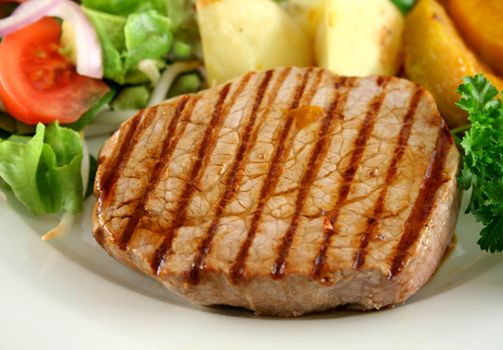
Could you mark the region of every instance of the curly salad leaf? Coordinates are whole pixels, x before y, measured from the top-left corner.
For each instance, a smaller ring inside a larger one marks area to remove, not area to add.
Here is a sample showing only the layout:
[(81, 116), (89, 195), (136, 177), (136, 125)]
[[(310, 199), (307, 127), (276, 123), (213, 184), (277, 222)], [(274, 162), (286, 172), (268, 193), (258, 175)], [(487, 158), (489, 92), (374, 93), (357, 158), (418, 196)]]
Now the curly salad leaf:
[(84, 196), (81, 172), (81, 166), (83, 153), (79, 134), (73, 130), (61, 127), (57, 123), (46, 126), (38, 123), (34, 137), (26, 136), (12, 135), (6, 139), (0, 139), (0, 177), (10, 188), (21, 203), (34, 213), (39, 215), (44, 214), (63, 212), (74, 214), (82, 210)]
[(153, 10), (140, 13), (134, 13), (127, 17), (123, 17), (100, 12), (84, 8), (84, 11), (93, 25), (97, 33), (103, 49), (104, 69), (104, 76), (109, 79), (113, 80), (120, 84), (126, 83), (128, 73), (134, 73), (139, 62), (143, 59), (160, 60), (168, 55), (173, 45), (173, 35), (171, 32), (171, 23), (169, 19)]
[(144, 60), (157, 61), (159, 69), (165, 68), (168, 56), (176, 59), (190, 59), (194, 54), (198, 33), (193, 31), (196, 27), (190, 0), (176, 0), (164, 1), (156, 0), (142, 1), (83, 0), (82, 5), (83, 11), (89, 19), (96, 31), (103, 50), (104, 77), (120, 84), (140, 84), (148, 81), (148, 77), (142, 73), (139, 65)]
[(99, 11), (111, 14), (125, 16), (135, 12), (140, 12), (153, 9), (162, 13), (167, 11), (166, 7), (166, 3), (172, 2), (174, 0), (144, 0), (140, 1), (136, 0), (82, 0), (82, 3), (85, 7)]
[(457, 104), (460, 108), (468, 112), (471, 127), (466, 133), (461, 142), (461, 146), (464, 152), (464, 166), (458, 180), (462, 189), (467, 190), (472, 189), (471, 196), (466, 212), (474, 215), (477, 221), (482, 223), (484, 227), (480, 233), (478, 243), (482, 249), (492, 252), (503, 251), (503, 106), (501, 101), (498, 97), (500, 94), (494, 86), (482, 75), (464, 78), (464, 83), (457, 88), (461, 98)]

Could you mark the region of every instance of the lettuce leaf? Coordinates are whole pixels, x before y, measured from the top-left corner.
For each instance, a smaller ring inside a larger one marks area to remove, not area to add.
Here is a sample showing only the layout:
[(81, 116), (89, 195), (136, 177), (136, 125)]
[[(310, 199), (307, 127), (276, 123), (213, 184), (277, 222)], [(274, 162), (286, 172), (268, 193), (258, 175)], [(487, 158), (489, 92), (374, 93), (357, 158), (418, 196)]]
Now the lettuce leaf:
[(14, 135), (5, 140), (0, 140), (0, 176), (10, 188), (21, 203), (37, 215), (55, 213), (63, 211), (74, 214), (82, 211), (83, 201), (83, 187), (81, 173), (81, 166), (83, 154), (79, 134), (75, 131), (62, 127), (55, 123), (46, 127), (42, 124), (37, 125), (34, 137)]
[(96, 31), (102, 47), (103, 55), (104, 77), (123, 85), (128, 82), (128, 75), (135, 72), (139, 62), (144, 59), (165, 59), (173, 46), (173, 34), (171, 30), (171, 21), (165, 16), (154, 10), (149, 10), (139, 13), (133, 13), (127, 17), (110, 14), (83, 7), (83, 9)]
[(142, 1), (134, 0), (82, 0), (82, 5), (90, 9), (111, 14), (118, 15), (127, 15), (136, 11)]
[(104, 75), (107, 78), (115, 81), (120, 84), (123, 84), (125, 78), (126, 70), (123, 58), (123, 53), (125, 50), (125, 39), (124, 28), (127, 22), (127, 18), (119, 16), (112, 15), (102, 12), (95, 11), (84, 7), (83, 10), (86, 15), (95, 29), (102, 48)]
[(167, 15), (172, 22), (174, 30), (178, 31), (180, 28), (185, 27), (191, 22), (192, 22), (194, 18), (192, 10), (192, 0), (171, 0), (167, 2)]
[(166, 57), (170, 51), (173, 44), (173, 35), (171, 32), (171, 23), (168, 18), (159, 14), (153, 10), (141, 13), (133, 14), (128, 17), (124, 30), (125, 30), (126, 62), (126, 67), (128, 70), (135, 67), (142, 59), (160, 59)]
[(144, 0), (140, 1), (136, 0), (82, 0), (82, 4), (87, 8), (111, 14), (125, 16), (139, 12), (151, 10), (155, 10), (162, 14), (166, 14), (169, 3), (179, 1), (177, 0)]

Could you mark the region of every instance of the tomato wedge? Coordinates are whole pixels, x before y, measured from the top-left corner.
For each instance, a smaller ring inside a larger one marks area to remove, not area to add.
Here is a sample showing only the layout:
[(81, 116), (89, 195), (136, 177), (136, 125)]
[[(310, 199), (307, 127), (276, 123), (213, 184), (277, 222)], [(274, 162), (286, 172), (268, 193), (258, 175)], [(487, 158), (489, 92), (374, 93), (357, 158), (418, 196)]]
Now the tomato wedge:
[(93, 106), (110, 90), (103, 81), (80, 76), (71, 62), (60, 53), (61, 47), (59, 43), (61, 32), (61, 26), (54, 18), (46, 17), (34, 23), (4, 37), (0, 44), (0, 98), (8, 112), (17, 119), (27, 124), (46, 123), (57, 121), (63, 124), (75, 122), (88, 110)]

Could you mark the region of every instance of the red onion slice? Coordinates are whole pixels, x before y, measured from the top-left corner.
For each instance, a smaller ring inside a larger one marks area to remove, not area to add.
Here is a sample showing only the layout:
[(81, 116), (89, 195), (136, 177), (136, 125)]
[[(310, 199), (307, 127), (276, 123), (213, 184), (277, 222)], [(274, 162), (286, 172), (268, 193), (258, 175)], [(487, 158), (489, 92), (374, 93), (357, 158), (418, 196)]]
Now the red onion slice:
[(4, 19), (0, 20), (0, 36), (4, 36), (12, 32), (22, 28), (30, 24), (35, 22), (46, 15), (46, 14), (54, 9), (63, 0), (30, 0), (23, 3), (16, 9), (12, 15)]
[(102, 49), (96, 33), (90, 22), (77, 3), (69, 0), (29, 0), (18, 7), (10, 17), (0, 20), (0, 36), (4, 36), (25, 26), (35, 22), (45, 16), (53, 16), (58, 17), (69, 23), (73, 30), (74, 40), (76, 44), (77, 57), (76, 64), (77, 72), (81, 75), (98, 79), (103, 79)]
[(74, 40), (76, 44), (76, 66), (78, 74), (89, 77), (99, 79), (103, 79), (102, 48), (95, 31), (86, 15), (84, 14), (79, 5), (72, 1), (68, 0), (62, 0), (59, 5), (50, 11), (49, 15), (61, 18), (69, 23), (73, 30)]

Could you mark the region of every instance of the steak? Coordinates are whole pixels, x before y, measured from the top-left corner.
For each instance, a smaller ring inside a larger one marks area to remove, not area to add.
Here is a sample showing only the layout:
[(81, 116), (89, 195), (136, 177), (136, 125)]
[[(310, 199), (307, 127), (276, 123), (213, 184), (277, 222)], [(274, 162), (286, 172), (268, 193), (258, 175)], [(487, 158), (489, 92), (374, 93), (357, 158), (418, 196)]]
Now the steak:
[(437, 267), (451, 239), (459, 207), (456, 178), (460, 156), (430, 94), (410, 81), (389, 77), (342, 77), (319, 68), (281, 68), (260, 73), (249, 73), (231, 82), (196, 94), (178, 97), (143, 111), (124, 123), (101, 150), (95, 186), (94, 237), (110, 255), (156, 279), (168, 288), (197, 304), (206, 305), (224, 304), (247, 308), (261, 315), (296, 316), (342, 305), (366, 310), (401, 304), (427, 282)]

